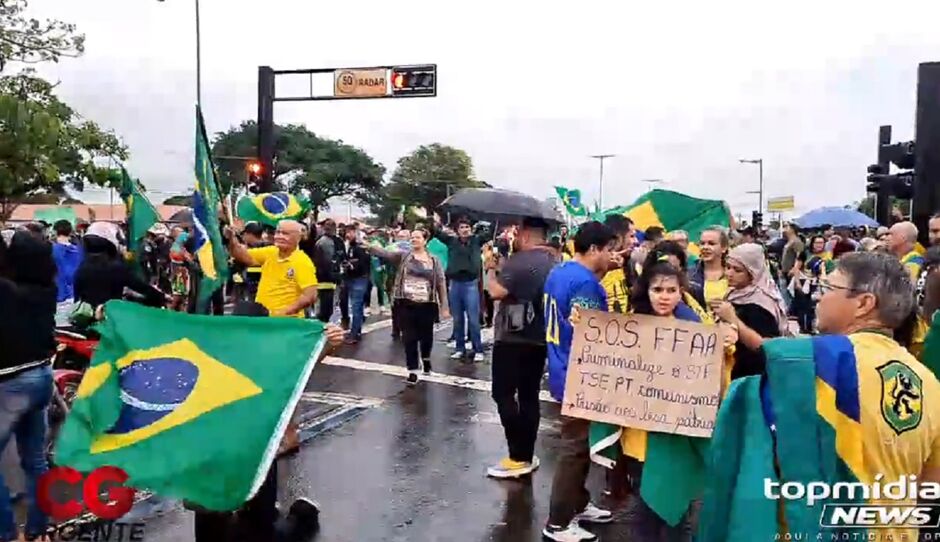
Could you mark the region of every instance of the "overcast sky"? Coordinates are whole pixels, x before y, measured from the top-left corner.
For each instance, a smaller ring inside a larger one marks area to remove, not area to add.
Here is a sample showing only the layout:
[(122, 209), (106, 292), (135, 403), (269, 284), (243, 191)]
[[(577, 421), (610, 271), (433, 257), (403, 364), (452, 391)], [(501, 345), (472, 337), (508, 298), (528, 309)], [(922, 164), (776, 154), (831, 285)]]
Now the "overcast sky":
[[(215, 133), (257, 115), (257, 66), (287, 69), (437, 62), (440, 94), (432, 99), (282, 103), (275, 106), (276, 123), (304, 123), (311, 131), (361, 147), (392, 171), (398, 158), (422, 144), (438, 142), (465, 149), (473, 159), (478, 177), (494, 185), (548, 197), (554, 184), (581, 188), (586, 202), (598, 198), (598, 163), (587, 156), (606, 152), (619, 155), (605, 164), (604, 207), (630, 202), (648, 186), (639, 181), (654, 178), (669, 181), (662, 187), (728, 201), (736, 212), (748, 213), (756, 204), (757, 167), (738, 164), (738, 158), (764, 158), (765, 196), (794, 195), (799, 210), (862, 199), (866, 166), (875, 160), (878, 125), (894, 124), (895, 140), (913, 138), (917, 63), (940, 59), (940, 1), (905, 1), (905, 10), (882, 1), (793, 1), (775, 4), (749, 1), (616, 2), (612, 1), (549, 2), (524, 0), (316, 2), (305, 0), (202, 0), (203, 106), (209, 130)], [(195, 0), (31, 0), (31, 12), (76, 23), (87, 38), (85, 56), (43, 69), (44, 74), (61, 82), (60, 93), (84, 115), (118, 132), (130, 147), (132, 171), (153, 191), (183, 192), (191, 186), (195, 95)]]

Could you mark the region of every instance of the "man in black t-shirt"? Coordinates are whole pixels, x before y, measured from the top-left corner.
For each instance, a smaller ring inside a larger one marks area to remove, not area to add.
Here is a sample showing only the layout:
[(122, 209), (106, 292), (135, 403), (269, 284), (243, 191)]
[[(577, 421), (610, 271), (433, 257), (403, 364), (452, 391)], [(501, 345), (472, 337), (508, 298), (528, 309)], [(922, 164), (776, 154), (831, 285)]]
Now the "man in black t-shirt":
[(495, 478), (513, 478), (532, 473), (539, 465), (539, 459), (533, 455), (540, 418), (539, 391), (547, 353), (545, 338), (543, 292), (547, 276), (558, 261), (558, 254), (545, 244), (547, 225), (540, 221), (527, 219), (515, 238), (515, 252), (505, 263), (497, 276), (495, 262), (491, 260), (486, 263), (488, 278), (487, 290), (493, 299), (500, 302), (495, 324), (495, 339), (492, 357), (492, 392), (508, 442), (509, 456), (488, 469), (488, 475)]

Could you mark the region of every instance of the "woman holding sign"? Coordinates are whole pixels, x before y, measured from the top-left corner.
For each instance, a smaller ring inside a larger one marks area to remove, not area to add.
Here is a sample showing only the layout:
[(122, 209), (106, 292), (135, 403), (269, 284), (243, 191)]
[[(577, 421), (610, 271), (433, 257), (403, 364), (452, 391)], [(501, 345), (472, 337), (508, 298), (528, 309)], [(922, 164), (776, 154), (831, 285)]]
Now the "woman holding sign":
[(731, 375), (731, 379), (762, 374), (765, 367), (764, 355), (760, 349), (765, 339), (787, 335), (787, 313), (781, 293), (772, 280), (764, 256), (763, 248), (757, 244), (745, 243), (731, 250), (728, 256), (726, 272), (729, 288), (729, 292), (724, 300), (713, 300), (710, 304), (711, 309), (720, 320), (730, 324), (737, 329), (739, 337), (736, 347), (735, 362)]
[[(641, 540), (660, 540), (664, 530), (668, 540), (691, 540), (697, 524), (698, 499), (701, 491), (701, 479), (688, 469), (702, 470), (701, 457), (693, 450), (703, 450), (708, 439), (659, 433), (649, 433), (644, 430), (593, 422), (590, 433), (590, 451), (593, 460), (609, 468), (625, 461), (633, 496), (628, 502), (627, 521), (630, 539)], [(702, 323), (704, 319), (701, 314), (686, 303), (684, 267), (677, 267), (672, 260), (674, 255), (655, 256), (658, 245), (648, 260), (634, 289), (631, 304), (634, 313), (664, 317)], [(738, 335), (729, 327), (723, 331), (727, 353), (732, 347)], [(655, 457), (658, 461), (647, 463), (647, 456)]]

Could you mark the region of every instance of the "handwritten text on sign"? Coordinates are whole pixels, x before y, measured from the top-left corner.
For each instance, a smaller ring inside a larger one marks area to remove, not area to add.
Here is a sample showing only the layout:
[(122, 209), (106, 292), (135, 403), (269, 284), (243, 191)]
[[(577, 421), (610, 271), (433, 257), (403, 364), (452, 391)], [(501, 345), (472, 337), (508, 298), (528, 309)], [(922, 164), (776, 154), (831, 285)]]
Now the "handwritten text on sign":
[(717, 326), (650, 316), (581, 311), (581, 320), (575, 328), (567, 375), (562, 411), (563, 415), (653, 431), (707, 437), (713, 430), (719, 402), (723, 347), (722, 336)]

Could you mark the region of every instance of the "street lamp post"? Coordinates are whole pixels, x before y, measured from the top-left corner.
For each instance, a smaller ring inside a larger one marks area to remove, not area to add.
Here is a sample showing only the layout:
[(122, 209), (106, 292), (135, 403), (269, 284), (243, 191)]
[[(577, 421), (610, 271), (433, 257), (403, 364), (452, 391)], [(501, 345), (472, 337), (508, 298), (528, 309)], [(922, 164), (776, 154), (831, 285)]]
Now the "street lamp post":
[(599, 191), (598, 206), (603, 210), (603, 185), (604, 163), (604, 159), (615, 157), (615, 154), (601, 154), (597, 155), (591, 155), (590, 158), (598, 159), (600, 163), (599, 174)]
[[(200, 12), (200, 5), (199, 0), (195, 0), (195, 12), (196, 34), (196, 76), (197, 98), (197, 105), (201, 105), (201, 35)], [(165, 0), (156, 0), (159, 2), (165, 2)]]
[(661, 179), (645, 179), (640, 181), (640, 182), (649, 184), (648, 185), (647, 193), (648, 191), (649, 193), (652, 189), (654, 184), (659, 184), (665, 182)]
[(739, 162), (743, 164), (757, 164), (759, 167), (759, 188), (757, 192), (759, 196), (759, 200), (758, 211), (763, 211), (763, 159), (761, 158), (759, 159), (740, 159)]

